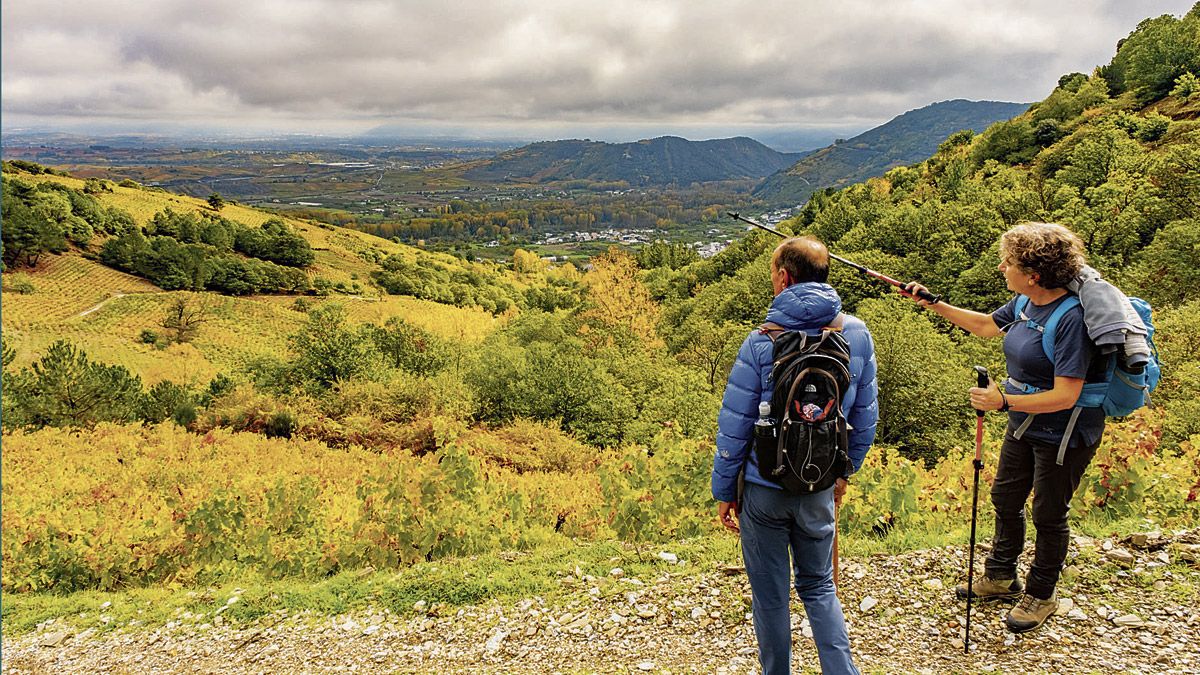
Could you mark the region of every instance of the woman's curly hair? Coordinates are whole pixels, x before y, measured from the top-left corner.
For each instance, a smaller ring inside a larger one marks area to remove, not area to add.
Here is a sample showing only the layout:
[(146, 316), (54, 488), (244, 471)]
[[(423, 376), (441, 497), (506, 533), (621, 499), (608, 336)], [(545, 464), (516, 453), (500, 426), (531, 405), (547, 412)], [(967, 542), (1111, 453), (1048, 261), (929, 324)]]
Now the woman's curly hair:
[(1035, 222), (1020, 223), (1002, 235), (1000, 242), (1000, 254), (1003, 259), (1017, 266), (1028, 274), (1037, 274), (1037, 284), (1047, 289), (1065, 288), (1078, 275), (1086, 262), (1084, 245), (1080, 238), (1068, 228), (1058, 224)]

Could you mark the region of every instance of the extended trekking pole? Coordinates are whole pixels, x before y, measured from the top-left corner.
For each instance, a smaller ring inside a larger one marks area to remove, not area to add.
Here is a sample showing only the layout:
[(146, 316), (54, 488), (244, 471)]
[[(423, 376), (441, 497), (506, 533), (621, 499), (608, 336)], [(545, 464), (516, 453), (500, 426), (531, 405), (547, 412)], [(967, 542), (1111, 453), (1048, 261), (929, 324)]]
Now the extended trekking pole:
[[(894, 286), (905, 296), (913, 296), (905, 290), (906, 284), (888, 276), (868, 268), (860, 264), (830, 253), (831, 258), (849, 266), (866, 275)], [(785, 234), (777, 230), (734, 212), (726, 212), (730, 217), (764, 230), (783, 238), (788, 238)], [(937, 302), (941, 297), (926, 290), (917, 291), (916, 296), (931, 303)]]
[(839, 572), (839, 566), (840, 559), (838, 543), (838, 508), (835, 502), (834, 511), (834, 528), (832, 560), (833, 583), (835, 587), (835, 592), (840, 585)]
[[(968, 570), (966, 623), (964, 637), (964, 653), (969, 653), (969, 647), (972, 600), (974, 596), (973, 585), (973, 568), (976, 539), (976, 527), (979, 478), (983, 464), (982, 459), (982, 449), (984, 418), (985, 413), (981, 410), (977, 410), (975, 450), (975, 456), (973, 461), (974, 477)], [(989, 382), (989, 375), (987, 369), (981, 366), (973, 366), (977, 376), (977, 387), (986, 388)]]

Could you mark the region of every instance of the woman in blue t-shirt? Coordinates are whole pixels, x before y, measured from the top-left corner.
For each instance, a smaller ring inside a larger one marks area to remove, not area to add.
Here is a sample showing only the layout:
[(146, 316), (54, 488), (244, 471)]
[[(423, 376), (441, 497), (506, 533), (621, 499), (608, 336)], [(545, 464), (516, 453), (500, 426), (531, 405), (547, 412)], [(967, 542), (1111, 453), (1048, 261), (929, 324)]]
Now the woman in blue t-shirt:
[[(964, 582), (956, 591), (964, 599), (970, 591), (980, 599), (1021, 598), (1005, 619), (1009, 630), (1020, 633), (1037, 628), (1058, 609), (1055, 587), (1066, 556), (1069, 538), (1068, 515), (1070, 500), (1099, 444), (1105, 421), (1102, 409), (1074, 407), (1086, 382), (1103, 370), (1102, 358), (1095, 358), (1096, 348), (1087, 335), (1080, 306), (1065, 311), (1054, 331), (1053, 361), (1047, 356), (1041, 329), (1060, 305), (1072, 295), (1066, 288), (1085, 264), (1083, 243), (1073, 232), (1058, 224), (1022, 223), (1000, 237), (1000, 269), (1010, 290), (1018, 295), (991, 314), (978, 313), (941, 302), (916, 302), (979, 337), (1003, 336), (1008, 377), (1002, 390), (992, 383), (986, 388), (970, 388), (971, 405), (978, 410), (1008, 412), (1009, 421), (991, 494), (996, 516), (993, 549), (985, 563), (985, 574), (969, 590)], [(1034, 494), (1032, 515), (1036, 530), (1035, 553), (1024, 588), (1017, 576), (1017, 562), (1025, 540), (1025, 504), (1032, 490)], [(906, 289), (913, 293), (925, 287), (913, 282)]]

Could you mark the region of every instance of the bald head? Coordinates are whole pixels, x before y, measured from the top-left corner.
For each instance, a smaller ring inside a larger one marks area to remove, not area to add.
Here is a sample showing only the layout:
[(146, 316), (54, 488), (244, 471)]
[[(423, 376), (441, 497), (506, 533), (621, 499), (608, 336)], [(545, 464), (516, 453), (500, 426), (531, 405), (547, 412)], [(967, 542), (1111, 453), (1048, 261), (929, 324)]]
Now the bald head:
[(775, 249), (771, 262), (773, 271), (780, 270), (787, 273), (787, 285), (806, 282), (817, 282), (824, 283), (828, 280), (829, 254), (827, 247), (815, 237), (809, 236), (788, 238)]

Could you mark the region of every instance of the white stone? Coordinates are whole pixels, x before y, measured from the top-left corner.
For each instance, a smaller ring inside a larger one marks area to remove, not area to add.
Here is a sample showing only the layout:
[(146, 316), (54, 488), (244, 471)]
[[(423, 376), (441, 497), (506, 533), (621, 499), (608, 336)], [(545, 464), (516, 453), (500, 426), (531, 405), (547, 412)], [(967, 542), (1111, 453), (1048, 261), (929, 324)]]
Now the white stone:
[(944, 588), (944, 584), (940, 578), (929, 578), (931, 579), (926, 579), (923, 583), (924, 586), (933, 590), (940, 590)]
[(871, 596), (866, 596), (860, 603), (859, 608), (861, 612), (868, 612), (872, 609), (878, 604), (878, 600)]
[(1113, 619), (1114, 623), (1120, 626), (1131, 627), (1140, 627), (1144, 625), (1143, 619), (1133, 614), (1126, 614)]
[(497, 630), (487, 641), (485, 644), (485, 650), (491, 653), (497, 652), (508, 635), (507, 631)]
[(624, 576), (624, 569), (617, 567), (619, 568), (612, 568), (609, 573), (609, 575), (615, 578), (619, 578)]
[(1105, 557), (1111, 561), (1118, 564), (1127, 566), (1132, 565), (1135, 561), (1135, 556), (1130, 552), (1120, 548), (1115, 548), (1106, 552)]
[(650, 671), (655, 668), (655, 664), (649, 661), (645, 661), (637, 664), (637, 669), (644, 671)]
[(667, 552), (661, 552), (657, 555), (661, 560), (669, 564), (674, 565), (678, 564), (679, 560), (677, 555), (673, 553)]
[(39, 646), (46, 647), (58, 647), (67, 638), (68, 634), (66, 631), (58, 631), (58, 632), (46, 634), (38, 642)]

